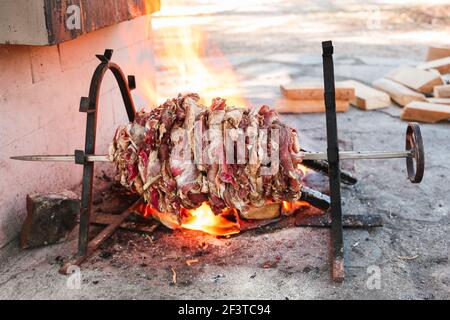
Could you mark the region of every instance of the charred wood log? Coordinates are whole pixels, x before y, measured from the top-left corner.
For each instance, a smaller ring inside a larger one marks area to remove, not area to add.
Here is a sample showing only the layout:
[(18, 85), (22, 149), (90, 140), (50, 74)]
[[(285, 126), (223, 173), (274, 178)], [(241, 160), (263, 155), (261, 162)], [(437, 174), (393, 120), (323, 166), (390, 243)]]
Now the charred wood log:
[(325, 211), (329, 209), (330, 205), (330, 197), (318, 191), (305, 186), (302, 186), (301, 191), (302, 193), (300, 199), (301, 200), (306, 202), (317, 208)]

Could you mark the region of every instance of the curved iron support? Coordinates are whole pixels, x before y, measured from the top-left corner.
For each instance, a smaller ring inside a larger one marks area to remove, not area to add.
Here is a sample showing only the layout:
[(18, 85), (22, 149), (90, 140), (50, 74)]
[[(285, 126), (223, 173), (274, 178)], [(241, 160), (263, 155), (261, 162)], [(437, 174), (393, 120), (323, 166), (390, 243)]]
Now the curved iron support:
[(78, 255), (83, 256), (88, 253), (89, 227), (92, 203), (94, 167), (94, 163), (85, 161), (85, 154), (95, 154), (98, 106), (101, 86), (105, 73), (109, 70), (112, 72), (119, 86), (129, 120), (133, 122), (136, 112), (130, 89), (135, 88), (135, 80), (133, 76), (128, 76), (128, 81), (121, 69), (118, 65), (110, 61), (112, 56), (113, 50), (107, 49), (103, 55), (96, 55), (101, 62), (96, 69), (93, 75), (90, 85), (89, 96), (81, 98), (80, 105), (80, 112), (87, 112), (87, 118), (85, 144), (85, 151), (75, 150), (76, 159), (76, 163), (84, 165), (83, 173), (79, 232)]

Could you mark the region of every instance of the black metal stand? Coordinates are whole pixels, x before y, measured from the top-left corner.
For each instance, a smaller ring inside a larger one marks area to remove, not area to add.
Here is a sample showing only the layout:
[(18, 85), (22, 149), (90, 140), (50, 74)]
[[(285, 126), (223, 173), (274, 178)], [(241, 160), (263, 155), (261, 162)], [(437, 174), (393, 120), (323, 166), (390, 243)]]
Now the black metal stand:
[(68, 262), (60, 269), (60, 273), (66, 274), (70, 265), (79, 265), (97, 249), (103, 241), (109, 237), (142, 202), (141, 198), (108, 225), (95, 237), (89, 242), (89, 234), (91, 219), (92, 198), (93, 192), (94, 162), (86, 161), (86, 155), (94, 155), (95, 151), (98, 107), (101, 84), (105, 74), (109, 70), (112, 72), (119, 86), (129, 121), (133, 121), (136, 113), (134, 103), (130, 91), (136, 88), (135, 77), (130, 75), (126, 78), (120, 67), (116, 64), (110, 61), (114, 50), (106, 49), (103, 55), (95, 55), (101, 62), (96, 69), (92, 78), (88, 97), (82, 97), (80, 103), (80, 111), (87, 114), (86, 134), (85, 143), (85, 150), (75, 150), (75, 163), (83, 166), (83, 172), (81, 202), (79, 233), (78, 251), (76, 256)]
[(331, 255), (331, 272), (333, 280), (339, 282), (343, 281), (344, 277), (344, 260), (343, 225), (341, 204), (339, 154), (339, 148), (338, 143), (335, 98), (334, 70), (332, 54), (333, 54), (333, 47), (331, 41), (322, 42), (323, 54), (324, 91), (326, 112), (327, 140), (327, 155), (329, 166), (329, 176), (331, 207)]
[[(95, 251), (103, 241), (110, 237), (113, 233), (143, 202), (141, 198), (121, 214), (108, 222), (107, 226), (89, 242), (89, 231), (91, 222), (91, 215), (93, 188), (94, 162), (88, 161), (86, 155), (94, 155), (95, 151), (98, 105), (101, 84), (105, 73), (109, 70), (114, 74), (119, 86), (129, 120), (133, 122), (135, 115), (135, 109), (130, 90), (135, 89), (136, 85), (134, 75), (126, 78), (118, 65), (110, 61), (113, 51), (108, 49), (103, 55), (96, 55), (101, 62), (95, 71), (90, 86), (89, 96), (81, 98), (80, 111), (87, 114), (85, 150), (75, 150), (75, 163), (83, 165), (83, 173), (80, 218), (78, 250), (77, 254), (60, 269), (60, 273), (67, 274), (70, 266), (79, 265)], [(331, 209), (322, 216), (308, 217), (299, 217), (296, 222), (297, 226), (331, 227), (330, 239), (331, 243), (331, 273), (334, 281), (344, 281), (344, 254), (343, 227), (358, 228), (378, 227), (382, 225), (381, 217), (377, 215), (342, 215), (340, 186), (341, 180), (345, 183), (352, 184), (356, 183), (356, 179), (346, 172), (341, 172), (339, 165), (339, 153), (337, 132), (333, 59), (332, 60), (333, 48), (331, 41), (323, 42), (323, 62), (328, 149), (327, 147), (328, 164), (324, 161), (309, 161), (306, 165), (322, 172), (328, 170), (331, 195)], [(419, 129), (412, 125), (407, 138), (407, 148), (422, 151), (415, 153), (419, 168), (415, 171), (412, 162), (407, 162), (410, 176), (416, 174), (419, 178), (413, 177), (414, 182), (420, 181), (423, 174), (423, 148)], [(313, 190), (305, 187), (304, 191), (306, 198), (311, 197), (316, 206), (328, 207), (328, 200), (314, 194)], [(416, 140), (420, 142), (418, 149)]]
[[(337, 126), (335, 102), (335, 88), (333, 58), (333, 47), (331, 41), (326, 41), (322, 43), (323, 55), (324, 93), (326, 112), (327, 140), (327, 154), (328, 162), (310, 164), (310, 166), (319, 166), (319, 170), (323, 172), (328, 169), (330, 192), (330, 209), (324, 215), (318, 216), (304, 216), (298, 215), (295, 222), (297, 226), (306, 227), (330, 227), (330, 262), (332, 279), (337, 282), (341, 282), (345, 279), (343, 228), (364, 228), (381, 227), (383, 222), (380, 214), (346, 215), (342, 215), (340, 184), (342, 179), (342, 183), (353, 184), (357, 181), (349, 173), (341, 172), (339, 164), (339, 151), (337, 131)], [(423, 142), (419, 125), (416, 123), (409, 123), (406, 132), (406, 151), (410, 152), (411, 156), (406, 158), (406, 165), (409, 180), (413, 183), (420, 183), (423, 177), (425, 164), (425, 158)]]
[[(332, 279), (337, 282), (341, 282), (345, 279), (344, 260), (343, 223), (343, 218), (341, 204), (339, 153), (337, 130), (336, 110), (335, 101), (335, 91), (334, 68), (332, 54), (333, 56), (333, 46), (331, 41), (326, 41), (322, 43), (323, 54), (324, 92), (326, 111), (327, 141), (327, 154), (329, 166), (329, 178), (331, 205), (330, 209), (331, 221), (330, 239), (331, 243), (330, 247), (331, 251), (331, 271)], [(372, 227), (369, 223), (361, 227)], [(374, 220), (380, 220), (380, 218), (375, 217)]]

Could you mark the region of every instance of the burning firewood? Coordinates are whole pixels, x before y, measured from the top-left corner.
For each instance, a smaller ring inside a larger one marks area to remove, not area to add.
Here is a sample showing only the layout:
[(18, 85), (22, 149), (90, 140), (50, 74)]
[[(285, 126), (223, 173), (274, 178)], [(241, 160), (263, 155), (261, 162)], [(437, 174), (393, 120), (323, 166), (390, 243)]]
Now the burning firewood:
[(236, 209), (240, 216), (245, 218), (246, 214), (253, 208), (284, 201), (295, 202), (301, 198), (303, 173), (300, 167), (302, 159), (296, 130), (284, 125), (279, 119), (278, 114), (267, 106), (248, 108), (227, 107), (225, 100), (218, 98), (214, 99), (210, 108), (199, 104), (199, 96), (195, 94), (186, 94), (167, 101), (150, 112), (139, 111), (133, 122), (118, 128), (109, 151), (110, 160), (117, 165), (117, 179), (126, 187), (142, 195), (149, 205), (156, 210), (172, 217), (174, 221), (182, 222), (183, 209), (195, 209), (207, 201), (214, 213), (219, 214), (228, 209)]

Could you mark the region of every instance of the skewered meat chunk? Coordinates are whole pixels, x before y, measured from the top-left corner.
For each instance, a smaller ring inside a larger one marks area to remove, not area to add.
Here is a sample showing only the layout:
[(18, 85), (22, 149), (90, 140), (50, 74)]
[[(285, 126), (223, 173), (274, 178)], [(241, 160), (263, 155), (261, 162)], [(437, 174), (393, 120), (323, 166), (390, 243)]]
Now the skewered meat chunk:
[(167, 101), (149, 112), (139, 111), (133, 122), (118, 128), (109, 150), (110, 161), (115, 163), (117, 171), (117, 178), (123, 186), (142, 195), (149, 205), (158, 211), (172, 216), (175, 221), (180, 221), (181, 208), (191, 209), (199, 207), (203, 202), (208, 201), (213, 211), (220, 214), (224, 208), (235, 208), (241, 215), (253, 207), (260, 207), (270, 202), (295, 201), (301, 197), (301, 187), (302, 171), (298, 168), (301, 161), (299, 141), (296, 131), (280, 122), (278, 114), (267, 106), (248, 108), (227, 107), (225, 100), (220, 98), (213, 99), (211, 106), (207, 107), (199, 103), (200, 97), (196, 94), (186, 94)]

